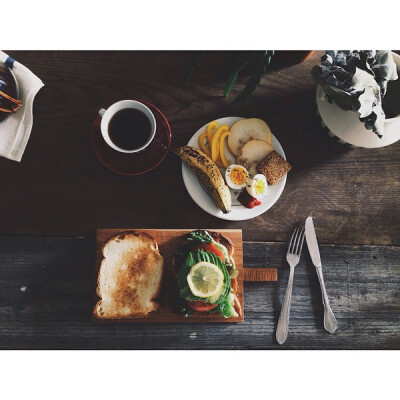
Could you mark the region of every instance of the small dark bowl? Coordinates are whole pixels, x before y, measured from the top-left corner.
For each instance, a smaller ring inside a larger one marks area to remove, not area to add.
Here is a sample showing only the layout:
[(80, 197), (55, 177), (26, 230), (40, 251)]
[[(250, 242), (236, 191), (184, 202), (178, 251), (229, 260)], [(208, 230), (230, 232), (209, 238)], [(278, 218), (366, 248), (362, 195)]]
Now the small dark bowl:
[[(5, 70), (5, 75), (8, 82), (7, 82), (9, 86), (7, 92), (7, 94), (17, 99), (19, 98), (19, 88), (18, 83), (14, 74), (11, 69), (10, 69), (2, 63), (0, 63), (0, 72), (4, 72)], [(0, 111), (0, 123), (5, 121), (8, 117), (9, 117), (14, 113), (8, 113)]]

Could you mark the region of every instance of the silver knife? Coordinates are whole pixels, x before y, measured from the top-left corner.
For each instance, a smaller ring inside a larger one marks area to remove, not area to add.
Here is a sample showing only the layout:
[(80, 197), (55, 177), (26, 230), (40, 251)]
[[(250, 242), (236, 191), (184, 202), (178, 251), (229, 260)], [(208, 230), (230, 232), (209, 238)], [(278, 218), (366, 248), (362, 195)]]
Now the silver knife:
[(337, 330), (338, 325), (336, 319), (330, 306), (323, 278), (322, 267), (319, 249), (317, 239), (313, 222), (312, 217), (307, 217), (305, 224), (305, 232), (307, 245), (309, 250), (310, 256), (315, 267), (319, 280), (321, 288), (322, 296), (322, 300), (324, 307), (324, 327), (328, 332), (333, 333)]

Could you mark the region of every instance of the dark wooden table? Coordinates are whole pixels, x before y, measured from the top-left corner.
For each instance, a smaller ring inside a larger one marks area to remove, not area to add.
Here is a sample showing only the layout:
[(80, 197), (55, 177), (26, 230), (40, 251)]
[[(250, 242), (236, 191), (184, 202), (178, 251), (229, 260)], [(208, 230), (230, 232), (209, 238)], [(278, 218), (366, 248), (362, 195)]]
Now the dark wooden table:
[[(207, 52), (193, 74), (189, 86), (185, 86), (183, 77), (192, 52), (75, 52), (13, 51), (9, 54), (35, 72), (46, 83), (35, 100), (33, 131), (21, 164), (0, 158), (1, 201), (0, 248), (0, 349), (52, 348), (95, 349), (270, 349), (400, 349), (400, 216), (399, 209), (400, 181), (400, 144), (373, 150), (349, 148), (336, 143), (322, 133), (315, 115), (315, 85), (310, 75), (311, 67), (320, 61), (321, 52), (316, 52), (304, 63), (273, 71), (264, 76), (260, 85), (248, 104), (234, 107), (222, 95), (224, 80), (217, 76), (229, 53)], [(216, 325), (189, 324), (136, 325), (126, 324), (94, 325), (90, 322), (94, 285), (95, 228), (193, 228), (242, 228), (244, 241), (244, 264), (251, 267), (276, 266), (279, 270), (279, 283), (245, 283), (245, 323)], [(119, 176), (104, 168), (96, 158), (90, 144), (90, 130), (98, 109), (117, 100), (134, 97), (149, 101), (163, 111), (171, 124), (174, 145), (184, 144), (199, 127), (216, 118), (233, 115), (266, 119), (279, 139), (293, 168), (288, 177), (286, 188), (278, 202), (266, 214), (246, 222), (221, 221), (205, 213), (191, 200), (182, 182), (180, 161), (171, 154), (151, 173), (136, 177)], [(323, 330), (319, 284), (306, 249), (296, 270), (288, 341), (282, 346), (277, 345), (274, 336), (288, 277), (288, 267), (285, 261), (288, 240), (295, 224), (302, 223), (308, 215), (313, 215), (321, 248), (327, 290), (340, 328), (333, 336)], [(241, 89), (249, 74), (248, 68), (239, 80), (232, 97)]]

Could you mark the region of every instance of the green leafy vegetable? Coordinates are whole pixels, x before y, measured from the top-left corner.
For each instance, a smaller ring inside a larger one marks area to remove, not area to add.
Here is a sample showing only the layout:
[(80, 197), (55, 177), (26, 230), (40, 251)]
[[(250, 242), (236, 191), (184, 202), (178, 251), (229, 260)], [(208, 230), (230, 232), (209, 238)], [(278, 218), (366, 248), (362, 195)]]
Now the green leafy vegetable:
[(228, 256), (227, 249), (221, 244), (213, 240), (212, 236), (206, 231), (201, 230), (197, 231), (191, 231), (187, 240), (193, 244), (187, 244), (186, 247), (182, 248), (181, 251), (186, 251), (186, 253), (191, 250), (194, 243), (208, 243), (213, 242), (216, 246), (220, 248), (223, 253), (225, 253), (226, 258), (225, 263), (226, 266), (231, 268), (232, 270), (231, 274), (231, 278), (235, 278), (237, 276), (238, 272), (235, 265), (230, 261)]
[[(221, 259), (214, 254), (200, 250), (197, 250), (193, 253), (190, 252), (178, 271), (177, 280), (180, 296), (186, 300), (191, 301), (196, 301), (200, 300), (216, 304), (220, 304), (231, 291), (231, 280), (225, 265), (221, 260)], [(224, 285), (223, 290), (219, 298), (214, 302), (209, 298), (201, 298), (193, 295), (187, 283), (187, 276), (189, 273), (192, 266), (202, 261), (209, 262), (217, 266), (222, 272), (224, 276)]]
[(211, 236), (207, 232), (198, 230), (200, 231), (194, 231), (190, 232), (187, 238), (185, 243), (177, 248), (175, 252), (175, 257), (177, 264), (181, 264), (184, 260), (189, 252), (194, 248), (194, 244), (197, 243), (201, 244), (202, 243), (208, 243), (212, 241)]
[(209, 243), (212, 241), (212, 237), (210, 236), (208, 232), (204, 231), (193, 231), (189, 233), (189, 235), (188, 240), (194, 242), (192, 241), (203, 243)]
[(220, 313), (223, 317), (228, 318), (233, 316), (236, 317), (238, 316), (234, 307), (234, 303), (232, 295), (228, 295), (216, 308), (208, 312), (211, 313)]
[[(186, 259), (179, 269), (177, 279), (180, 297), (188, 301), (202, 301), (217, 304), (217, 307), (208, 312), (211, 313), (220, 313), (223, 317), (228, 318), (232, 316), (238, 316), (234, 308), (233, 298), (231, 295), (231, 279), (224, 263), (215, 254), (198, 250), (193, 253), (189, 253)], [(219, 298), (214, 302), (209, 298), (201, 298), (193, 295), (187, 283), (187, 275), (189, 274), (191, 267), (201, 261), (204, 261), (212, 263), (220, 268), (224, 275), (224, 284), (222, 292)], [(185, 313), (185, 316), (189, 316), (192, 312), (190, 308), (182, 304), (181, 308), (181, 312)]]
[[(201, 230), (190, 232), (185, 243), (176, 250), (175, 255), (177, 264), (180, 265), (177, 275), (177, 281), (180, 298), (189, 301), (204, 301), (219, 305), (209, 312), (219, 313), (225, 317), (237, 316), (233, 306), (233, 300), (230, 295), (231, 291), (231, 279), (236, 278), (238, 272), (233, 264), (228, 260), (224, 263), (220, 258), (213, 253), (207, 252), (199, 249), (193, 252), (192, 251), (196, 244), (209, 243), (214, 241), (208, 232)], [(191, 267), (201, 261), (206, 261), (218, 266), (224, 274), (224, 285), (223, 290), (219, 298), (215, 301), (209, 298), (201, 298), (193, 295), (187, 283), (187, 275), (189, 274)], [(193, 312), (184, 302), (179, 308), (181, 312), (188, 316)], [(232, 269), (230, 276), (227, 267)], [(219, 247), (221, 245), (215, 242)]]

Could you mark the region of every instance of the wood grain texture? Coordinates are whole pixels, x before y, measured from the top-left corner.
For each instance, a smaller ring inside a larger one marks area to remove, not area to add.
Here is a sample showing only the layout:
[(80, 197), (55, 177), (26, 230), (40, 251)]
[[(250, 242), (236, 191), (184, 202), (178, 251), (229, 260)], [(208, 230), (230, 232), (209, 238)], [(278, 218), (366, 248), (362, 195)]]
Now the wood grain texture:
[(249, 282), (253, 281), (256, 282), (263, 282), (276, 281), (278, 280), (278, 276), (277, 269), (275, 268), (245, 268), (243, 272), (244, 272), (244, 281)]
[[(319, 62), (322, 52), (316, 52), (303, 63), (267, 73), (247, 105), (232, 107), (230, 102), (243, 87), (251, 71), (251, 65), (243, 71), (230, 97), (226, 99), (222, 96), (225, 81), (219, 74), (229, 58), (228, 52), (206, 52), (187, 87), (184, 83), (184, 74), (192, 52), (9, 51), (9, 54), (35, 72), (46, 84), (35, 99), (33, 131), (21, 164), (0, 158), (0, 178), (7, 190), (2, 191), (0, 200), (4, 210), (0, 230), (1, 234), (33, 234), (61, 236), (93, 236), (97, 227), (136, 226), (174, 228), (214, 228), (243, 229), (243, 239), (254, 241), (284, 241), (294, 225), (312, 214), (323, 243), (350, 244), (400, 245), (400, 215), (398, 205), (400, 194), (400, 143), (381, 149), (351, 149), (336, 143), (322, 132), (315, 116), (315, 86), (310, 73), (312, 67)], [(293, 168), (289, 174), (286, 187), (279, 201), (267, 212), (248, 223), (223, 221), (206, 214), (192, 201), (183, 184), (181, 173), (181, 162), (172, 154), (154, 171), (139, 177), (118, 176), (104, 168), (93, 154), (89, 138), (91, 126), (99, 108), (118, 100), (133, 96), (153, 103), (163, 111), (171, 125), (174, 145), (184, 145), (199, 127), (216, 118), (228, 116), (258, 117), (266, 120), (282, 145)]]
[(244, 243), (244, 264), (250, 268), (277, 267), (279, 274), (279, 282), (244, 282), (246, 319), (240, 324), (116, 324), (98, 325), (91, 322), (94, 284), (93, 279), (93, 267), (95, 255), (95, 239), (79, 239), (2, 236), (0, 250), (0, 348), (7, 349), (238, 349), (400, 349), (400, 248), (395, 246), (366, 246), (322, 245), (321, 252), (327, 291), (339, 325), (338, 331), (332, 335), (323, 330), (323, 310), (318, 280), (305, 246), (300, 262), (295, 271), (290, 323), (288, 340), (280, 347), (275, 340), (275, 331), (286, 287), (289, 269), (285, 261), (287, 247), (285, 243)]
[[(145, 52), (13, 51), (9, 54), (35, 72), (46, 84), (35, 99), (33, 131), (21, 164), (0, 158), (0, 179), (4, 186), (0, 199), (3, 209), (0, 231), (3, 235), (52, 235), (60, 238), (1, 236), (0, 244), (0, 348), (145, 349), (400, 349), (400, 215), (398, 206), (400, 195), (400, 142), (383, 149), (351, 149), (336, 143), (323, 133), (315, 116), (315, 85), (310, 74), (311, 68), (318, 63), (322, 52), (316, 52), (303, 63), (267, 73), (247, 105), (232, 107), (231, 102), (249, 77), (251, 65), (243, 71), (230, 98), (222, 97), (225, 82), (220, 73), (230, 56), (227, 52), (206, 52), (187, 87), (182, 79), (192, 52)], [(94, 289), (93, 272), (96, 228), (116, 226), (129, 227), (242, 229), (244, 241), (244, 264), (250, 267), (277, 267), (279, 283), (248, 282), (244, 284), (245, 321), (239, 324), (189, 324), (96, 325), (91, 322)], [(223, 221), (206, 214), (191, 200), (182, 182), (180, 161), (171, 154), (155, 170), (143, 176), (127, 177), (116, 175), (103, 167), (93, 154), (90, 143), (91, 126), (98, 110), (106, 104), (132, 96), (151, 102), (164, 112), (171, 125), (174, 145), (184, 145), (199, 127), (214, 119), (227, 116), (258, 117), (267, 121), (282, 145), (293, 168), (289, 174), (286, 187), (278, 202), (264, 214), (248, 222)], [(294, 225), (309, 216), (313, 216), (321, 249), (327, 291), (340, 328), (333, 336), (325, 332), (322, 323), (323, 311), (318, 280), (305, 249), (300, 264), (296, 268), (288, 339), (283, 347), (276, 344), (274, 334), (286, 287), (288, 268), (285, 261), (286, 245)]]
[[(160, 297), (158, 301), (162, 310), (158, 313), (151, 314), (143, 318), (129, 318), (113, 322), (148, 323), (160, 323), (193, 322), (210, 323), (214, 322), (225, 323), (229, 323), (242, 322), (244, 318), (243, 301), (243, 255), (242, 230), (220, 230), (219, 232), (232, 241), (234, 248), (233, 256), (238, 273), (237, 282), (237, 290), (236, 294), (241, 305), (242, 311), (242, 315), (238, 317), (225, 318), (218, 314), (194, 313), (188, 318), (178, 312), (178, 301), (176, 279), (173, 272), (172, 259), (177, 248), (182, 242), (185, 236), (194, 229), (181, 230), (165, 229), (135, 229), (135, 231), (147, 233), (157, 242), (160, 253), (164, 259), (164, 270)], [(112, 237), (124, 231), (120, 229), (98, 229), (96, 237), (95, 276), (96, 283), (100, 265), (103, 258), (102, 249), (104, 244)], [(98, 320), (94, 319), (95, 322), (111, 322)]]

